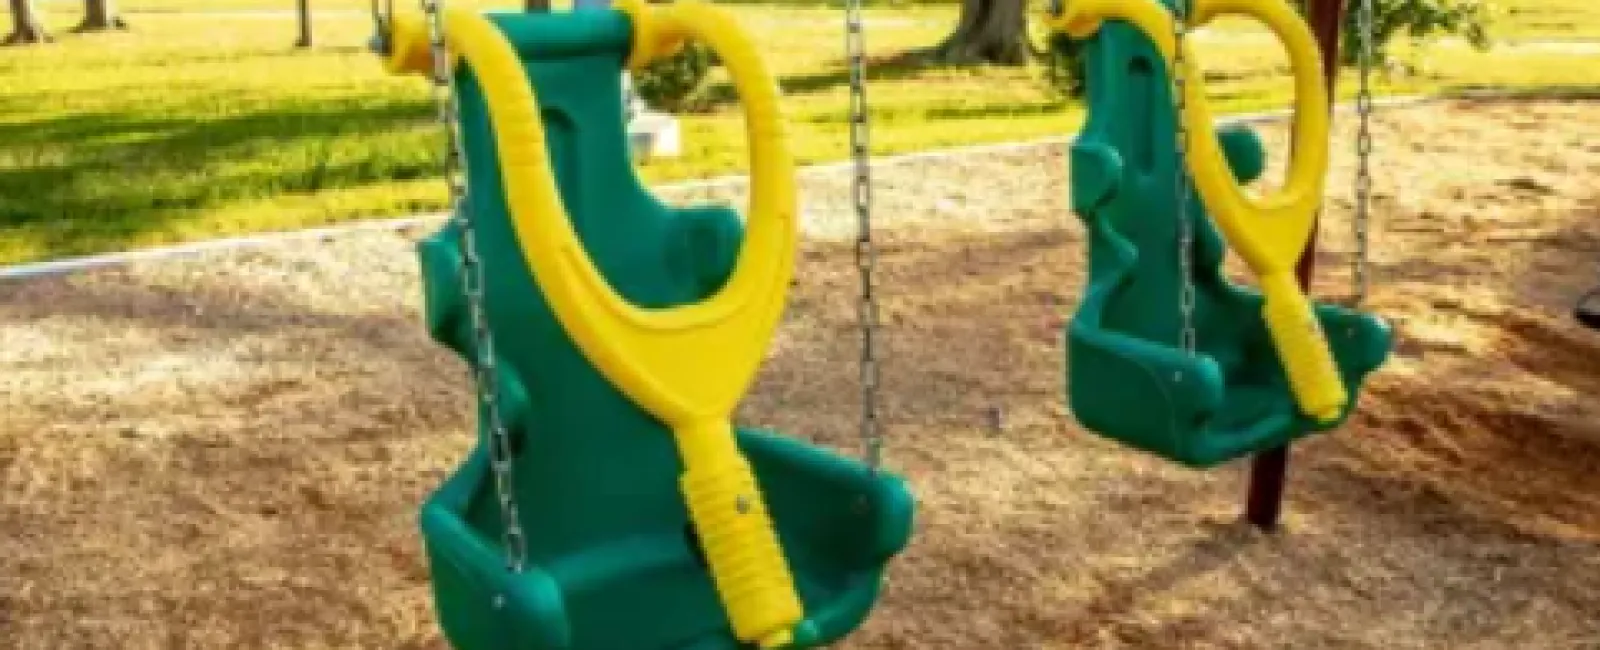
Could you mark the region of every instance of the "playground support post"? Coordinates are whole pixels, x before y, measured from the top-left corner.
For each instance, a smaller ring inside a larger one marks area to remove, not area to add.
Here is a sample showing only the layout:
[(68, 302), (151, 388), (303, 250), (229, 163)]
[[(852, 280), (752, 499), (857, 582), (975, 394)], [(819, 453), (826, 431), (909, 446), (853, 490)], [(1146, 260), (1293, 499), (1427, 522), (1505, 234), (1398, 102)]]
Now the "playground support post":
[[(1281, 515), (1283, 494), (1288, 470), (1289, 447), (1285, 445), (1265, 451), (1257, 455), (1252, 464), (1246, 509), (1246, 519), (1260, 530), (1271, 531), (1278, 527)], [(1344, 23), (1345, 0), (1305, 0), (1307, 17), (1321, 50), (1330, 112), (1335, 101), (1340, 58), (1341, 30)], [(1310, 240), (1297, 264), (1297, 277), (1302, 289), (1308, 292), (1314, 276), (1315, 256), (1318, 245), (1317, 226), (1314, 222)]]

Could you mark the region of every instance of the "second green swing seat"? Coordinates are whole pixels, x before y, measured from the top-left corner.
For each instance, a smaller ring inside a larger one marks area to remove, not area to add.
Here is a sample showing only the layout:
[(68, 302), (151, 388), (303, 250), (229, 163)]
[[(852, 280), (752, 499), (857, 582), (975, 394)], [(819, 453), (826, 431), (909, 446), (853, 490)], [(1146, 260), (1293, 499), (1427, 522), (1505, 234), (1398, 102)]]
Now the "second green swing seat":
[[(454, 646), (463, 650), (732, 650), (739, 648), (694, 534), (677, 481), (683, 468), (671, 432), (608, 382), (562, 328), (523, 257), (508, 211), (494, 132), (484, 94), (469, 64), (456, 68), (471, 215), (486, 282), (483, 300), (496, 347), (502, 408), (514, 443), (514, 492), (526, 533), (528, 564), (523, 572), (508, 571), (486, 429), (465, 464), (426, 502), (422, 518), (441, 626)], [(513, 45), (535, 90), (559, 190), (583, 246), (616, 291), (644, 309), (693, 303), (717, 291), (732, 269), (743, 236), (739, 215), (723, 207), (674, 209), (663, 206), (639, 183), (628, 157), (618, 80), (630, 50), (630, 19), (617, 11), (558, 14), (497, 14), (491, 19)], [(769, 432), (739, 429), (737, 444), (754, 468), (805, 610), (791, 647), (813, 647), (837, 641), (862, 623), (877, 598), (885, 564), (908, 543), (914, 502), (901, 479), (811, 445)], [(475, 359), (471, 320), (459, 276), (458, 230), (453, 224), (420, 245), (429, 325), (434, 336), (469, 360)]]
[[(1177, 135), (1170, 80), (1163, 57), (1143, 33), (1122, 20), (1108, 20), (1093, 37), (1081, 41), (1088, 93), (1088, 121), (1071, 152), (1073, 208), (1087, 226), (1090, 267), (1080, 306), (1067, 330), (1068, 395), (1074, 417), (1092, 432), (1190, 467), (1205, 468), (1276, 447), (1308, 434), (1337, 427), (1355, 406), (1353, 396), (1335, 421), (1318, 423), (1299, 410), (1262, 315), (1263, 298), (1256, 290), (1233, 283), (1223, 274), (1225, 244), (1191, 189), (1187, 214), (1194, 235), (1192, 262), (1196, 348), (1193, 355), (1181, 345), (1183, 272), (1179, 256), (1179, 214), (1175, 190), (1180, 160), (1174, 145)], [(1330, 305), (1315, 308), (1349, 395), (1358, 395), (1361, 382), (1386, 359), (1393, 338), (1387, 325), (1373, 316)], [(1239, 183), (1254, 181), (1262, 174), (1266, 156), (1259, 138), (1245, 126), (1218, 131), (1222, 148)]]

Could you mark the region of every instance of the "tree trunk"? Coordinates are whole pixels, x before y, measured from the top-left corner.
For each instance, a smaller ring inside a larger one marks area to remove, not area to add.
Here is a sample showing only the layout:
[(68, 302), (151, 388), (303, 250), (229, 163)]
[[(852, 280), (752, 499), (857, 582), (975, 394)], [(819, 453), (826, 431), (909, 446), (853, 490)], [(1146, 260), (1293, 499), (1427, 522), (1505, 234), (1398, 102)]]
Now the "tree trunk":
[(85, 0), (85, 15), (83, 21), (73, 30), (79, 32), (88, 32), (127, 29), (126, 25), (116, 10), (114, 0)]
[(528, 12), (542, 13), (549, 12), (551, 8), (550, 0), (525, 0), (525, 10)]
[(943, 62), (960, 64), (985, 63), (1004, 65), (1023, 65), (1027, 63), (1033, 50), (1027, 38), (1026, 21), (1026, 0), (963, 0), (959, 22), (953, 33), (931, 51), (932, 57)]
[(45, 42), (50, 40), (48, 35), (44, 29), (32, 0), (9, 0), (9, 5), (13, 20), (13, 30), (4, 40), (0, 41), (0, 45), (27, 44)]
[(298, 36), (295, 46), (299, 48), (309, 48), (313, 45), (312, 28), (312, 18), (310, 6), (310, 0), (297, 0)]

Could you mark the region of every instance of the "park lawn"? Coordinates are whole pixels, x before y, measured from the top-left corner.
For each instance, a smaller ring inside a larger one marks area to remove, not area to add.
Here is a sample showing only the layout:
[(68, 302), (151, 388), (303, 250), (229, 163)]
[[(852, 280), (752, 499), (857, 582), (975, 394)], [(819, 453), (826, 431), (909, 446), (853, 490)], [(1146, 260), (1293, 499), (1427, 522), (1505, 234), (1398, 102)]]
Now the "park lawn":
[(1593, 0), (1518, 0), (1496, 3), (1494, 33), (1497, 38), (1512, 39), (1545, 39), (1600, 40), (1600, 3)]
[[(318, 48), (305, 53), (288, 48), (294, 32), (288, 15), (175, 11), (196, 4), (172, 0), (124, 2), (135, 32), (90, 36), (62, 35), (59, 43), (41, 48), (0, 50), (0, 264), (206, 238), (439, 210), (444, 196), (436, 174), (440, 139), (428, 91), (419, 79), (387, 77), (362, 47), (370, 27), (355, 2), (318, 16)], [(912, 5), (869, 12), (869, 46), (876, 63), (871, 83), (875, 154), (1070, 134), (1082, 118), (1078, 108), (1053, 96), (1033, 70), (997, 68), (921, 69), (898, 64), (894, 55), (936, 42), (955, 19), (950, 6)], [(846, 155), (848, 90), (839, 55), (840, 13), (823, 7), (739, 5), (733, 9), (757, 36), (782, 81), (796, 152), (802, 164), (836, 160)], [(1382, 91), (1400, 93), (1430, 92), (1466, 84), (1544, 86), (1594, 83), (1599, 57), (1518, 46), (1485, 53), (1445, 44), (1419, 58), (1424, 74), (1385, 81)], [(1231, 26), (1201, 43), (1213, 99), (1224, 112), (1281, 107), (1289, 93), (1284, 57), (1264, 38), (1228, 37), (1243, 27)], [(739, 172), (743, 166), (742, 127), (736, 105), (719, 101), (702, 113), (683, 115), (684, 157), (644, 165), (641, 174), (652, 182)], [(75, 4), (46, 3), (51, 24), (70, 25)], [(277, 3), (229, 0), (207, 8), (273, 9)], [(722, 80), (712, 80), (712, 96), (724, 94)], [(1576, 9), (1587, 26), (1600, 18)]]

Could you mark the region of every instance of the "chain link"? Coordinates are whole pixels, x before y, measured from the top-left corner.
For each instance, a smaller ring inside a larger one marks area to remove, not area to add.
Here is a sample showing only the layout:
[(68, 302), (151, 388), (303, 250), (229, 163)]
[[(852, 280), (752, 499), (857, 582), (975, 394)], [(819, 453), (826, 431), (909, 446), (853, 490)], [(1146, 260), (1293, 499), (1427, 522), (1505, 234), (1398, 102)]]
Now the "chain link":
[(1372, 181), (1370, 163), (1373, 150), (1373, 137), (1371, 131), (1371, 122), (1374, 106), (1371, 79), (1375, 61), (1374, 24), (1374, 0), (1361, 0), (1358, 16), (1359, 59), (1360, 69), (1357, 103), (1359, 122), (1357, 138), (1357, 166), (1354, 183), (1355, 204), (1352, 222), (1354, 242), (1357, 250), (1352, 263), (1352, 275), (1354, 287), (1353, 305), (1359, 306), (1365, 302), (1369, 289), (1369, 225), (1372, 197)]
[(459, 269), (463, 292), (468, 302), (474, 345), (473, 381), (479, 404), (490, 429), (490, 462), (503, 529), (502, 536), (508, 568), (513, 572), (523, 572), (527, 557), (527, 545), (515, 496), (512, 441), (501, 411), (500, 389), (493, 337), (489, 329), (485, 307), (483, 265), (479, 257), (465, 181), (463, 177), (463, 154), (457, 129), (459, 110), (453, 86), (453, 76), (445, 41), (441, 0), (421, 0), (429, 19), (432, 56), (434, 66), (434, 99), (439, 108), (438, 117), (447, 136), (444, 169), (454, 221), (460, 232), (461, 265)]
[(862, 0), (846, 0), (846, 40), (850, 85), (850, 143), (853, 168), (852, 200), (859, 227), (855, 247), (855, 258), (860, 277), (861, 292), (858, 307), (861, 341), (860, 376), (862, 407), (860, 435), (869, 467), (876, 471), (881, 465), (883, 446), (882, 428), (878, 418), (878, 368), (876, 356), (876, 338), (879, 315), (873, 280), (877, 254), (872, 237), (871, 211), (872, 197), (869, 120), (865, 83), (865, 51)]
[(1197, 333), (1194, 321), (1196, 302), (1196, 288), (1194, 282), (1194, 260), (1195, 228), (1190, 215), (1190, 186), (1187, 162), (1189, 147), (1189, 132), (1185, 120), (1188, 108), (1187, 94), (1188, 90), (1186, 42), (1189, 30), (1189, 0), (1176, 0), (1174, 7), (1174, 39), (1175, 45), (1172, 70), (1174, 99), (1176, 110), (1176, 132), (1175, 193), (1179, 230), (1178, 251), (1181, 280), (1179, 306), (1182, 322), (1180, 345), (1189, 356), (1195, 356), (1197, 349)]

